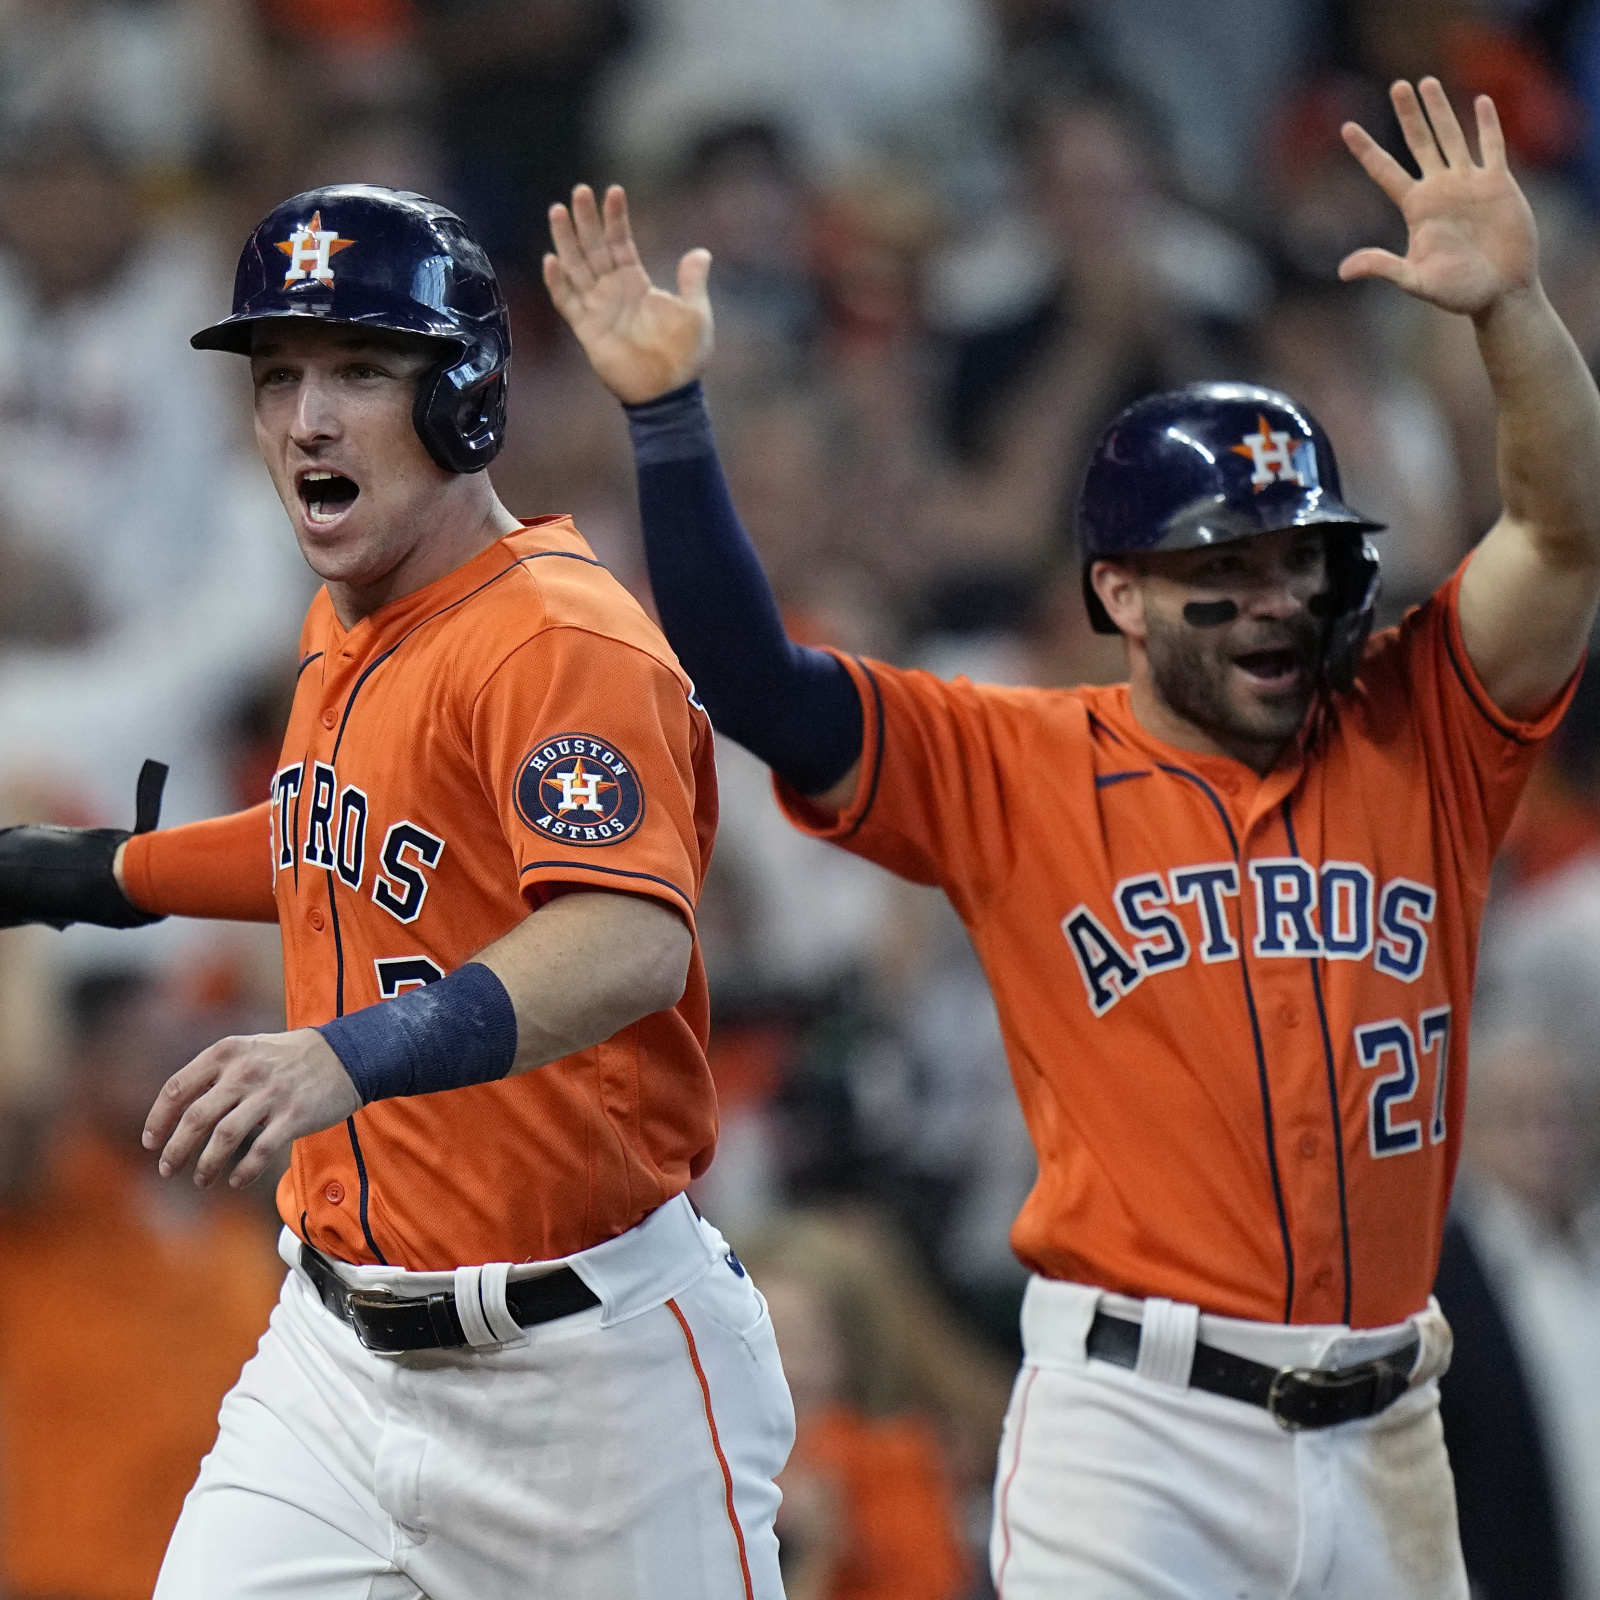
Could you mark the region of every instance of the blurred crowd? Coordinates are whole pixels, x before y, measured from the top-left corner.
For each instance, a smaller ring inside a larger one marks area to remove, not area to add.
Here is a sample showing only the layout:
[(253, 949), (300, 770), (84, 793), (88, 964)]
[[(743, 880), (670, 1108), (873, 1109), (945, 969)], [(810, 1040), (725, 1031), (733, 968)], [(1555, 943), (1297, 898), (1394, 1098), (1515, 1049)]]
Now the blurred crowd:
[[(254, 804), (275, 765), (309, 579), (251, 443), (243, 363), (190, 350), (188, 334), (227, 309), (234, 251), (259, 216), (291, 192), (352, 179), (424, 191), (459, 210), (492, 254), (514, 310), (510, 441), (492, 475), (515, 512), (570, 511), (603, 560), (648, 603), (623, 421), (543, 297), (544, 211), (578, 181), (627, 183), (638, 237), (659, 282), (688, 246), (710, 246), (719, 344), (708, 391), (733, 492), (797, 636), (986, 681), (1067, 684), (1120, 677), (1119, 647), (1091, 634), (1079, 600), (1072, 503), (1088, 449), (1111, 414), (1144, 390), (1224, 375), (1287, 388), (1329, 429), (1350, 503), (1384, 521), (1385, 621), (1431, 592), (1496, 516), (1492, 411), (1468, 327), (1380, 285), (1341, 286), (1336, 263), (1356, 245), (1404, 245), (1397, 218), (1339, 142), (1347, 117), (1399, 151), (1384, 85), (1436, 71), (1458, 104), (1491, 91), (1540, 225), (1546, 287), (1584, 351), (1600, 363), (1600, 0), (608, 0), (0, 0), (0, 819), (127, 825), (143, 757), (170, 762), (169, 823)], [(769, 1297), (800, 1417), (781, 1526), (791, 1600), (970, 1600), (985, 1595), (987, 1501), (1023, 1283), (1006, 1231), (1034, 1176), (984, 980), (945, 902), (788, 829), (753, 758), (721, 743), (722, 828), (699, 922), (712, 986), (722, 1142), (695, 1198), (742, 1250)], [(9, 1600), (133, 1600), (148, 1593), (168, 1527), (276, 1290), (270, 1194), (212, 1198), (156, 1181), (136, 1137), (155, 1084), (212, 1038), (282, 1019), (273, 930), (166, 923), (136, 934), (0, 932), (0, 1592)], [(1445, 1404), (1469, 1563), (1479, 1596), (1600, 1600), (1600, 682), (1595, 677), (1546, 755), (1505, 848), (1486, 925), (1463, 1171), (1438, 1287), (1459, 1339)]]

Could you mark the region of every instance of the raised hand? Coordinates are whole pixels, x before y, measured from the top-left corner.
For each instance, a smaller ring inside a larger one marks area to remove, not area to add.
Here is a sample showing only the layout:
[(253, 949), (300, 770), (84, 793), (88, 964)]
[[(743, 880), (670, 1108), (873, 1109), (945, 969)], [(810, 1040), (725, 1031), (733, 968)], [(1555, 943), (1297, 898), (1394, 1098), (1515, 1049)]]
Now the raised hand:
[(603, 214), (587, 184), (574, 188), (571, 206), (552, 205), (549, 216), (554, 251), (543, 257), (543, 276), (555, 306), (574, 331), (600, 380), (624, 403), (641, 403), (686, 384), (702, 372), (713, 348), (713, 322), (706, 284), (712, 258), (706, 249), (690, 250), (679, 263), (677, 295), (655, 287), (644, 269), (631, 233), (625, 193), (617, 184), (605, 191)]
[(1405, 139), (1422, 175), (1414, 179), (1355, 122), (1343, 124), (1344, 141), (1371, 178), (1399, 208), (1408, 226), (1408, 247), (1404, 258), (1378, 248), (1357, 249), (1340, 264), (1341, 279), (1382, 278), (1445, 310), (1476, 316), (1510, 293), (1537, 286), (1537, 235), (1533, 215), (1507, 164), (1503, 137), (1494, 104), (1486, 94), (1475, 98), (1480, 164), (1474, 161), (1462, 129), (1438, 79), (1423, 78), (1416, 89), (1403, 80), (1392, 85), (1391, 96)]

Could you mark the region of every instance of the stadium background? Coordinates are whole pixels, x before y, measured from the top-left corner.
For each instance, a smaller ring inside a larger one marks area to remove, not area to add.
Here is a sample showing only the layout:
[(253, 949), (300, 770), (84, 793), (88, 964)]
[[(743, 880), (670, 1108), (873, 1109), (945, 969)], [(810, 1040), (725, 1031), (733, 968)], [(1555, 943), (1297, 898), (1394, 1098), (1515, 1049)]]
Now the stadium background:
[[(127, 823), (142, 757), (170, 761), (169, 822), (254, 803), (274, 766), (308, 580), (250, 442), (243, 365), (191, 352), (187, 334), (225, 309), (236, 243), (285, 194), (352, 178), (423, 190), (460, 210), (493, 254), (515, 314), (510, 443), (493, 476), (514, 511), (571, 511), (605, 561), (647, 601), (623, 422), (548, 307), (538, 276), (546, 206), (578, 180), (628, 182), (638, 233), (658, 278), (689, 244), (711, 246), (719, 345), (710, 394), (733, 490), (797, 634), (953, 674), (1058, 684), (1118, 677), (1118, 651), (1089, 633), (1078, 597), (1070, 506), (1088, 444), (1135, 393), (1201, 376), (1254, 377), (1289, 389), (1329, 428), (1351, 502), (1385, 519), (1386, 617), (1430, 592), (1496, 514), (1491, 412), (1468, 329), (1379, 285), (1339, 286), (1334, 266), (1353, 245), (1395, 242), (1396, 219), (1337, 140), (1350, 115), (1394, 144), (1383, 85), (1437, 70), (1459, 105), (1492, 91), (1540, 223), (1546, 285), (1584, 350), (1600, 360), (1600, 4), (1595, 0), (521, 0), (0, 0), (0, 819)], [(771, 1298), (802, 1421), (783, 1522), (791, 1600), (964, 1600), (982, 1596), (987, 1497), (1023, 1282), (1005, 1233), (1033, 1173), (981, 975), (944, 902), (785, 829), (754, 760), (722, 744), (723, 828), (700, 922), (713, 989), (723, 1143), (696, 1199), (743, 1249)], [(148, 1594), (167, 1529), (276, 1289), (270, 1194), (207, 1197), (157, 1181), (136, 1134), (160, 1079), (219, 1033), (272, 1026), (280, 1003), (271, 930), (167, 923), (137, 935), (0, 933), (0, 1595), (6, 1600), (130, 1600)], [(1465, 1168), (1440, 1286), (1460, 1344), (1445, 1396), (1470, 1566), (1481, 1595), (1600, 1598), (1600, 680), (1585, 689), (1532, 786), (1500, 864), (1485, 940)]]

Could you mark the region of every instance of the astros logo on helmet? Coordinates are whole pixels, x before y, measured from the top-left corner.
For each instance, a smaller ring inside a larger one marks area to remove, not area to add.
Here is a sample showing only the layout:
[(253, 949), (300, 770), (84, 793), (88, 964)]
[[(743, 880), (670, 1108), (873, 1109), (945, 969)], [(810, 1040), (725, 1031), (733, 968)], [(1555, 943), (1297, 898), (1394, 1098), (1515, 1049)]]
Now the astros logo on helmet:
[(297, 282), (331, 284), (335, 280), (330, 258), (358, 241), (341, 238), (338, 232), (322, 228), (320, 211), (315, 211), (308, 222), (294, 229), (287, 241), (276, 241), (276, 248), (290, 257), (290, 265), (282, 286), (286, 288)]

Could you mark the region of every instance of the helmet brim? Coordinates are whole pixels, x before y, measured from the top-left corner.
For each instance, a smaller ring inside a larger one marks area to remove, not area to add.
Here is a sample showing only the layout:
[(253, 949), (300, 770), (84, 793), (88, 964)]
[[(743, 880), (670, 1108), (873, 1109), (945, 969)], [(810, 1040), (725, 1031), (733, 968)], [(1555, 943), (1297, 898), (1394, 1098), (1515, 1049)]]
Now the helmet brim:
[(304, 322), (325, 325), (342, 325), (430, 338), (447, 344), (457, 351), (464, 351), (469, 343), (458, 328), (439, 317), (430, 316), (422, 306), (413, 311), (397, 305), (370, 314), (345, 317), (331, 316), (309, 305), (303, 310), (292, 310), (279, 307), (236, 313), (193, 334), (189, 342), (196, 350), (216, 350), (247, 355), (252, 353), (255, 328), (263, 324)]
[(1316, 488), (1307, 493), (1297, 491), (1289, 495), (1267, 493), (1244, 509), (1220, 494), (1192, 502), (1166, 519), (1160, 539), (1146, 549), (1153, 552), (1171, 551), (1219, 545), (1295, 528), (1337, 527), (1363, 533), (1383, 531), (1388, 525), (1365, 517), (1328, 492)]

